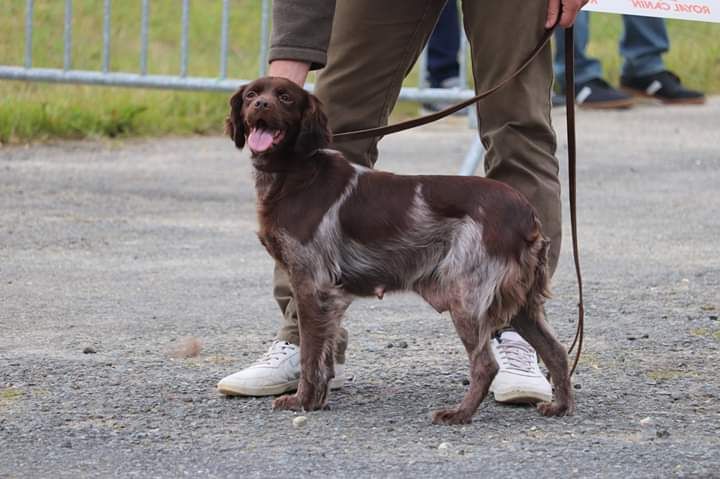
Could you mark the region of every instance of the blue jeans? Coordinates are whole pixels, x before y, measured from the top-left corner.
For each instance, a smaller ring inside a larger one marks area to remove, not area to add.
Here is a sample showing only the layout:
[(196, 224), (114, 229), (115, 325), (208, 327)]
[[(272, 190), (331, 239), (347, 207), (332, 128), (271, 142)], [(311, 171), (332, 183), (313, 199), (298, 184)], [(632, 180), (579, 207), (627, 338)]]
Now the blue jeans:
[(430, 87), (439, 88), (444, 80), (459, 76), (459, 69), (458, 54), (460, 47), (460, 28), (456, 0), (449, 0), (442, 11), (428, 43), (427, 71)]
[[(623, 15), (624, 31), (619, 47), (620, 53), (624, 60), (622, 68), (622, 76), (631, 77), (645, 76), (661, 72), (665, 69), (661, 56), (669, 50), (669, 42), (664, 19), (660, 18), (628, 15)], [(575, 65), (575, 85), (581, 85), (593, 79), (602, 78), (602, 65), (597, 59), (586, 56), (585, 52), (589, 37), (589, 12), (581, 11), (577, 17), (575, 24), (574, 57)], [(560, 29), (555, 33), (556, 53), (554, 61), (554, 70), (557, 82), (564, 88), (563, 82), (565, 70), (564, 65), (565, 46), (563, 33)]]

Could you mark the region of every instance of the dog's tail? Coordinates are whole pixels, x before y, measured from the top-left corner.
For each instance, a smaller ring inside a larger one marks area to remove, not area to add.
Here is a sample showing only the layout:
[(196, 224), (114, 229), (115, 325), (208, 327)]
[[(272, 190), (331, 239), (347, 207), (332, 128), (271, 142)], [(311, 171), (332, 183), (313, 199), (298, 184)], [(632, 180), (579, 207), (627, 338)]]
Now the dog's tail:
[(550, 242), (542, 233), (539, 221), (535, 220), (532, 230), (526, 238), (524, 247), (518, 257), (509, 260), (508, 267), (496, 288), (494, 298), (488, 310), (489, 317), (494, 318), (499, 322), (498, 327), (505, 327), (509, 325), (511, 320), (519, 311), (524, 310), (535, 320), (541, 320), (544, 316), (544, 302), (550, 297), (548, 265), (548, 253)]
[(527, 261), (529, 280), (529, 286), (526, 298), (526, 307), (532, 318), (538, 319), (544, 317), (544, 304), (546, 299), (550, 298), (548, 263), (548, 252), (551, 241), (538, 232), (538, 235), (526, 252), (529, 257)]

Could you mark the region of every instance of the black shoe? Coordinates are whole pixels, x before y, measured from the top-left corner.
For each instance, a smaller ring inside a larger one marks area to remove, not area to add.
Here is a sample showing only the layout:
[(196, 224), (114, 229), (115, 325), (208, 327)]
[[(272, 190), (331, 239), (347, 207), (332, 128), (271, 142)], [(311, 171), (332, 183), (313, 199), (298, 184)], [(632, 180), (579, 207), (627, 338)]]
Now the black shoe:
[(581, 84), (577, 84), (575, 94), (576, 104), (583, 108), (604, 109), (623, 109), (632, 107), (634, 102), (631, 96), (614, 88), (603, 79), (597, 78)]
[(682, 86), (680, 78), (675, 74), (666, 70), (655, 74), (638, 77), (621, 77), (620, 83), (624, 90), (636, 95), (653, 98), (660, 100), (664, 103), (685, 104), (701, 104), (705, 103), (705, 98), (704, 93), (687, 89)]

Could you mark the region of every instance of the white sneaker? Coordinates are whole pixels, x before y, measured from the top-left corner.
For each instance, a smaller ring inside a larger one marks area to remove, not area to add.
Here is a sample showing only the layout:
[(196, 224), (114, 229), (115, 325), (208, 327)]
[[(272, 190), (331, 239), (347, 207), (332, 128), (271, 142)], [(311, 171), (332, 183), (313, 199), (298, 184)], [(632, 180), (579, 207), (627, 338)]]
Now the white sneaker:
[[(276, 395), (297, 390), (300, 376), (300, 347), (285, 341), (275, 340), (267, 351), (258, 361), (248, 367), (224, 378), (218, 383), (217, 387), (220, 392), (227, 395), (266, 396)], [(335, 377), (330, 383), (331, 389), (338, 389), (342, 387), (345, 381), (344, 364), (335, 363)]]
[(490, 390), (493, 394), (496, 401), (504, 403), (533, 403), (552, 400), (552, 390), (551, 386), (539, 369), (536, 351), (519, 334), (513, 331), (506, 331), (501, 333), (500, 337), (491, 339), (491, 348), (499, 367), (498, 372), (490, 386)]

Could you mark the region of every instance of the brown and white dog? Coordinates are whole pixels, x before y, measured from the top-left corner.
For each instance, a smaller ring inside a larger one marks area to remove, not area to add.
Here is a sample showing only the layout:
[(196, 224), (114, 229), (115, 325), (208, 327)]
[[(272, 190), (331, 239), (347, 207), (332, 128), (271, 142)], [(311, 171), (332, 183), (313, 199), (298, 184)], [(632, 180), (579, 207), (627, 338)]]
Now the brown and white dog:
[(432, 422), (454, 424), (470, 422), (498, 369), (488, 345), (493, 331), (511, 324), (537, 351), (548, 368), (555, 387), (555, 401), (537, 405), (540, 412), (546, 416), (571, 414), (574, 410), (566, 351), (550, 332), (544, 318), (543, 303), (548, 294), (546, 259), (548, 244), (534, 210), (520, 193), (501, 183), (478, 177), (426, 176), (403, 176), (352, 165), (339, 152), (326, 149), (331, 137), (320, 102), (305, 90), (282, 78), (264, 77), (243, 87), (231, 97), (227, 131), (239, 149), (249, 145), (255, 170), (260, 240), (270, 254), (287, 269), (299, 312), (301, 376), (297, 394), (281, 396), (273, 401), (274, 409), (315, 410), (327, 405), (329, 380), (333, 377), (335, 340), (341, 318), (354, 296), (381, 296), (388, 291), (415, 291), (439, 312), (448, 311), (470, 358), (470, 389), (458, 407), (434, 412)]

